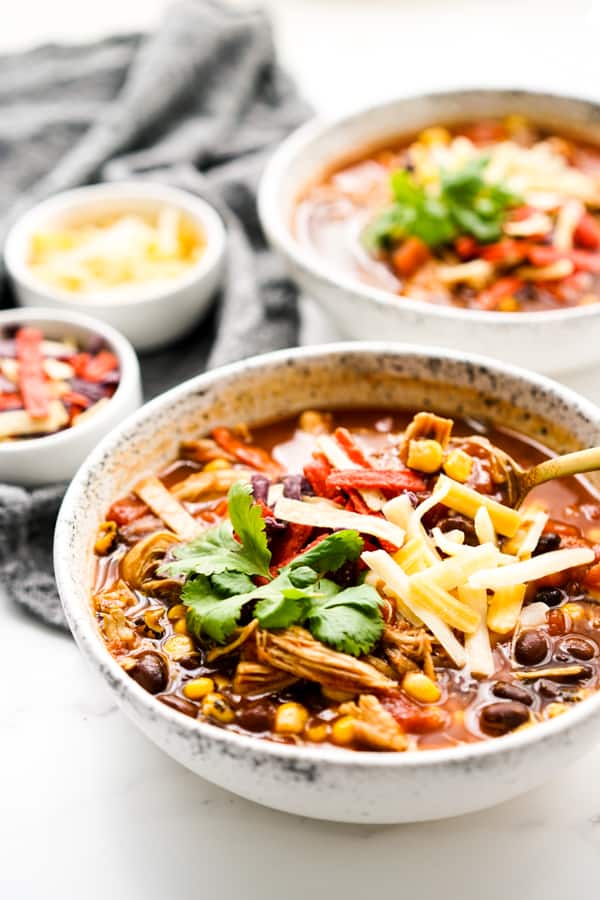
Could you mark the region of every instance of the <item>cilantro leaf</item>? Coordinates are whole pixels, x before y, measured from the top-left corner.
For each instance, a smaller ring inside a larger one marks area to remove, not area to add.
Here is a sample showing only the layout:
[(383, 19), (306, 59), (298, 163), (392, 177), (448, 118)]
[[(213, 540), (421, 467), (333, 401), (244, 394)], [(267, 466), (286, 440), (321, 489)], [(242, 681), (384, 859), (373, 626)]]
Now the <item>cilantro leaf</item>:
[(489, 161), (488, 156), (480, 156), (468, 161), (461, 169), (449, 172), (441, 170), (439, 188), (433, 193), (417, 182), (414, 176), (406, 170), (394, 171), (390, 177), (390, 181), (394, 203), (378, 215), (366, 228), (362, 238), (371, 251), (389, 247), (411, 236), (419, 238), (431, 248), (449, 243), (461, 234), (471, 235), (482, 243), (496, 241), (501, 237), (503, 221), (508, 208), (519, 203), (520, 199), (502, 184), (486, 182), (482, 174)]
[(315, 598), (311, 606), (306, 619), (307, 625), (314, 637), (342, 652), (356, 657), (370, 652), (382, 635), (384, 624), (380, 609), (381, 599), (376, 590), (369, 585), (365, 584), (346, 589), (323, 599)]
[(236, 481), (231, 487), (228, 494), (228, 511), (232, 526), (243, 547), (244, 554), (255, 565), (255, 574), (269, 577), (270, 573), (269, 568), (271, 560), (271, 553), (268, 547), (265, 522), (260, 505), (253, 502), (251, 485)]
[[(230, 521), (208, 530), (190, 542), (173, 548), (174, 561), (160, 566), (159, 573), (172, 577), (178, 575), (211, 575), (226, 572), (237, 572), (248, 576), (257, 575), (269, 577), (271, 554), (268, 548), (264, 520), (259, 506), (253, 503), (248, 485), (238, 482), (230, 488), (228, 498)], [(234, 529), (241, 543), (234, 538)]]
[(295, 569), (306, 566), (321, 574), (329, 572), (336, 572), (345, 562), (357, 560), (363, 548), (363, 541), (359, 533), (354, 530), (346, 529), (331, 534), (304, 553), (295, 558), (290, 565), (290, 568)]
[(187, 624), (190, 631), (199, 638), (205, 635), (219, 643), (224, 643), (237, 626), (247, 595), (243, 594), (226, 597), (216, 591), (209, 578), (203, 574), (187, 581), (183, 589), (181, 597), (182, 601), (187, 607)]

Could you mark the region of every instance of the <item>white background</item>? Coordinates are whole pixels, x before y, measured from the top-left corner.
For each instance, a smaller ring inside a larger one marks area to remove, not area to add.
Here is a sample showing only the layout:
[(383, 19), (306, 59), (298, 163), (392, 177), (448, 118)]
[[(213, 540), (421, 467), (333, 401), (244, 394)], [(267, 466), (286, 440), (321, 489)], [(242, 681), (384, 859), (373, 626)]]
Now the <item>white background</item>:
[[(0, 608), (0, 897), (4, 900), (187, 900), (192, 898), (305, 900), (309, 897), (360, 900), (377, 896), (427, 900), (435, 896), (465, 900), (556, 900), (583, 894), (596, 898), (600, 890), (600, 758), (597, 750), (542, 789), (490, 811), (456, 820), (421, 825), (373, 828), (310, 822), (265, 810), (208, 785), (167, 758), (128, 723), (66, 636), (43, 627), (13, 607)], [(332, 114), (373, 100), (427, 88), (474, 84), (545, 87), (600, 97), (598, 52), (600, 5), (589, 0), (530, 2), (511, 0), (416, 0), (412, 3), (377, 0), (269, 0), (280, 55), (318, 111)], [(0, 49), (17, 49), (40, 41), (90, 39), (106, 32), (155, 27), (167, 2), (158, 0), (5, 0)], [(594, 373), (577, 381), (589, 393), (594, 392)]]

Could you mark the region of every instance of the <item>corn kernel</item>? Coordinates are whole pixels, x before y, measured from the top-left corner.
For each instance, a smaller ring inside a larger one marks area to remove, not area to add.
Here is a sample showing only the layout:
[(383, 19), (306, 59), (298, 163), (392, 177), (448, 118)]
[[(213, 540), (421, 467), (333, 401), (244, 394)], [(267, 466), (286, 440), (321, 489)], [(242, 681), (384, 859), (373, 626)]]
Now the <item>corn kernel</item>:
[(221, 693), (210, 693), (204, 697), (202, 705), (202, 711), (203, 715), (216, 721), (222, 724), (229, 724), (235, 720), (235, 714)]
[(520, 304), (518, 300), (513, 296), (509, 296), (501, 299), (498, 304), (498, 310), (502, 312), (514, 312), (520, 310)]
[(345, 715), (335, 720), (331, 728), (331, 739), (334, 744), (341, 746), (347, 746), (352, 743), (354, 736), (354, 719), (349, 715)]
[(446, 145), (450, 143), (451, 135), (447, 129), (439, 126), (435, 126), (426, 129), (419, 134), (418, 139), (419, 143), (429, 146), (438, 145)]
[(194, 651), (194, 645), (190, 636), (177, 634), (170, 637), (164, 642), (164, 649), (174, 660), (178, 660), (187, 656)]
[(213, 679), (208, 677), (201, 677), (188, 681), (183, 687), (183, 693), (186, 698), (193, 700), (199, 700), (214, 692), (215, 685)]
[(99, 527), (96, 540), (94, 546), (94, 552), (99, 555), (106, 555), (111, 549), (116, 540), (117, 534), (117, 524), (112, 519), (101, 523)]
[(511, 134), (522, 130), (528, 127), (528, 120), (523, 116), (519, 114), (510, 114), (504, 118), (503, 123), (507, 131)]
[(443, 450), (441, 445), (438, 441), (427, 439), (411, 440), (409, 443), (407, 463), (408, 467), (427, 473), (432, 473), (437, 471), (441, 468), (443, 460)]
[(174, 625), (173, 629), (176, 634), (185, 635), (189, 634), (187, 626), (186, 618), (181, 618), (176, 621)]
[(232, 468), (231, 462), (224, 458), (216, 458), (211, 460), (203, 467), (203, 471), (209, 472), (228, 469)]
[(452, 479), (461, 483), (465, 483), (470, 476), (473, 466), (473, 458), (463, 450), (459, 449), (455, 449), (447, 456), (443, 467), (446, 474)]
[(558, 716), (562, 714), (568, 710), (568, 705), (564, 703), (556, 702), (552, 702), (546, 707), (545, 712), (546, 717), (550, 719)]
[(177, 604), (170, 609), (167, 614), (170, 621), (175, 621), (182, 618), (185, 618), (187, 612), (186, 607), (182, 604)]
[(292, 702), (288, 702), (279, 706), (276, 712), (275, 719), (275, 732), (282, 734), (300, 734), (304, 729), (308, 720), (308, 712), (305, 707), (298, 703)]
[(329, 731), (329, 727), (327, 723), (320, 723), (309, 727), (305, 733), (306, 739), (312, 742), (320, 743), (326, 740)]
[(221, 674), (213, 675), (213, 679), (217, 688), (220, 690), (227, 688), (231, 685), (231, 680), (226, 676)]
[(585, 616), (585, 611), (583, 607), (578, 603), (574, 602), (568, 602), (561, 607), (562, 612), (568, 614), (572, 621), (577, 621), (581, 619)]
[(407, 672), (403, 679), (402, 686), (406, 693), (418, 701), (426, 703), (433, 703), (438, 701), (441, 697), (441, 691), (438, 685), (430, 678), (422, 672)]

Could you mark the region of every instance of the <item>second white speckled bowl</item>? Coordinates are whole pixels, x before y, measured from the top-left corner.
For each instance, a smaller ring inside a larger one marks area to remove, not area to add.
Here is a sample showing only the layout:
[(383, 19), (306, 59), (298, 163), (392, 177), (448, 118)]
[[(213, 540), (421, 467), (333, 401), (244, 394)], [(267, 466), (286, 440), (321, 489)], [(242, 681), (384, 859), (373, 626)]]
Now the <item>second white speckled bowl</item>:
[(445, 413), (490, 418), (538, 439), (558, 451), (600, 443), (600, 410), (576, 394), (539, 376), (474, 357), (461, 358), (445, 350), (388, 344), (354, 344), (277, 352), (196, 377), (149, 403), (103, 441), (77, 474), (65, 498), (55, 533), (55, 570), (62, 601), (74, 635), (82, 651), (113, 692), (124, 712), (163, 750), (201, 776), (240, 795), (276, 809), (317, 818), (358, 823), (408, 822), (451, 816), (491, 806), (538, 785), (584, 753), (600, 735), (600, 692), (561, 716), (520, 733), (450, 749), (394, 754), (344, 751), (331, 746), (297, 747), (240, 735), (189, 718), (159, 702), (133, 681), (110, 655), (99, 634), (91, 608), (90, 595), (94, 567), (93, 546), (96, 530), (112, 500), (128, 491), (141, 475), (158, 471), (177, 455), (180, 440), (205, 434), (218, 424), (251, 423), (292, 415), (307, 407), (344, 407), (433, 408)]

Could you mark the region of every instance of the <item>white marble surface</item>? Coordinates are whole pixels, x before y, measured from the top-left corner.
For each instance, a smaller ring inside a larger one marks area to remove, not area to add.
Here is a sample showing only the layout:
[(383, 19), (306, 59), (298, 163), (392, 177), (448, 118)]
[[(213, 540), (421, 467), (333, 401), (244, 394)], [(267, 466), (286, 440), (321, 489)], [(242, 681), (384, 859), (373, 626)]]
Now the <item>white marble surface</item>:
[[(581, 894), (596, 898), (600, 890), (600, 748), (557, 777), (552, 784), (493, 810), (456, 820), (411, 826), (371, 828), (317, 823), (277, 814), (231, 796), (193, 776), (153, 747), (117, 710), (104, 687), (87, 668), (70, 639), (35, 622), (18, 609), (2, 608), (0, 707), (0, 897), (4, 900), (186, 900), (197, 897), (304, 900), (309, 896), (361, 900), (377, 895), (429, 898), (556, 900)], [(600, 5), (592, 0), (570, 0), (567, 17), (564, 2), (511, 0), (419, 0), (414, 3), (379, 0), (270, 0), (281, 54), (318, 110), (329, 112), (400, 92), (472, 82), (536, 85), (598, 94), (596, 50)], [(100, 4), (83, 4), (78, 0), (19, 0), (0, 36), (0, 48), (15, 48), (42, 40), (91, 38), (108, 30), (151, 27), (166, 4), (164, 0), (105, 0)], [(566, 380), (600, 401), (594, 371)], [(310, 316), (306, 335), (323, 339), (327, 330)]]

